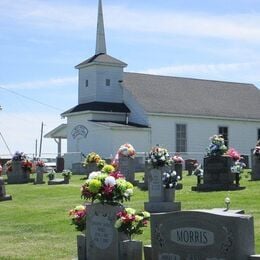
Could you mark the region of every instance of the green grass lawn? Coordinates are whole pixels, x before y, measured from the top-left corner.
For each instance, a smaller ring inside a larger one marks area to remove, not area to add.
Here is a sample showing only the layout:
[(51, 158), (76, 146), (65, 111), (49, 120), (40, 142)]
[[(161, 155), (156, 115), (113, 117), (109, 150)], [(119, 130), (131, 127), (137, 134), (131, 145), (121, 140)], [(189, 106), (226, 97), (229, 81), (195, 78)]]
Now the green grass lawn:
[[(6, 185), (7, 194), (11, 194), (14, 200), (8, 201), (0, 202), (0, 259), (62, 259), (71, 259), (76, 256), (76, 235), (79, 234), (70, 223), (67, 211), (84, 202), (80, 197), (80, 187), (83, 182), (81, 175), (73, 175), (69, 185), (62, 185), (50, 186), (46, 184), (40, 185), (27, 184), (13, 185)], [(176, 201), (181, 201), (182, 205), (182, 210), (220, 208), (224, 207), (224, 198), (229, 194), (231, 201), (231, 209), (244, 209), (246, 213), (254, 216), (255, 235), (256, 253), (260, 253), (260, 181), (256, 182), (251, 182), (244, 176), (241, 181), (241, 186), (246, 186), (245, 190), (226, 192), (192, 192), (190, 187), (196, 185), (196, 177), (192, 176), (186, 176), (186, 172), (184, 172), (183, 189), (176, 192)], [(130, 202), (125, 203), (125, 206), (129, 206), (138, 209), (143, 209), (145, 201), (148, 201), (148, 193), (135, 188), (135, 192)], [(137, 237), (146, 244), (150, 244), (150, 231), (148, 227), (143, 235)], [(142, 173), (138, 173), (136, 177), (141, 178)]]

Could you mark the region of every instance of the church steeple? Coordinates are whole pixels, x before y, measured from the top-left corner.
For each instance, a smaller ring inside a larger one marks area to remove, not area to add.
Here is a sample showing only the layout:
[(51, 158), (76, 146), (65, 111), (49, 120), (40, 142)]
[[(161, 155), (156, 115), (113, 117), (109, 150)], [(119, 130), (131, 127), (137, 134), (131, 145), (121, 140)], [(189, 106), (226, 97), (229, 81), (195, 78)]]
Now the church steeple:
[(101, 53), (106, 54), (106, 48), (105, 35), (104, 24), (103, 17), (102, 4), (102, 0), (99, 0), (98, 11), (97, 29), (96, 38), (96, 49), (95, 54), (97, 55)]

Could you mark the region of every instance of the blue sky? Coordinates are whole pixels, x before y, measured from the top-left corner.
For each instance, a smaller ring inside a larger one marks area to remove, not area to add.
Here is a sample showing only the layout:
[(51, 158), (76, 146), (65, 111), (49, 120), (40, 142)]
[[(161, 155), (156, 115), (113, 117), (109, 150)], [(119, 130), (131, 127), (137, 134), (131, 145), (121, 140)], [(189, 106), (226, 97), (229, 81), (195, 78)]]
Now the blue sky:
[[(147, 1), (133, 0), (103, 0), (103, 5), (107, 50), (108, 54), (127, 63), (126, 71), (218, 80), (253, 83), (260, 88), (260, 0), (166, 0), (162, 1), (156, 0)], [(12, 152), (18, 150), (30, 154), (35, 152), (35, 139), (39, 142), (41, 122), (44, 121), (44, 134), (65, 121), (60, 118), (60, 114), (69, 108), (77, 104), (77, 71), (74, 66), (93, 55), (95, 50), (95, 42), (97, 11), (97, 0), (0, 0), (0, 104), (3, 109), (0, 113), (0, 131)], [(42, 153), (56, 153), (56, 143), (51, 139), (44, 139)], [(8, 154), (8, 150), (0, 136), (0, 154)], [(67, 149), (64, 143), (63, 152)]]

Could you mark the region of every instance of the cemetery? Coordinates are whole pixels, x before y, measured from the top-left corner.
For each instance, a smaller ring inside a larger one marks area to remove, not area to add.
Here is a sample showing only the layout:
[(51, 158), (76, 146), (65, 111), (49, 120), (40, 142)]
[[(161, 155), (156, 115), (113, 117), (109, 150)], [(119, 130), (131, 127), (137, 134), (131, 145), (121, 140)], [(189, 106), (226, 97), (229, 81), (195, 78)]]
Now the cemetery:
[[(195, 174), (190, 175), (188, 170), (183, 170), (181, 175), (175, 171), (176, 155), (171, 156), (165, 148), (154, 146), (146, 157), (147, 172), (133, 172), (131, 179), (137, 183), (142, 182), (147, 173), (147, 190), (142, 189), (137, 185), (135, 186), (127, 179), (129, 172), (124, 173), (120, 171), (120, 158), (116, 155), (111, 164), (95, 153), (96, 162), (99, 170), (86, 173), (86, 177), (69, 171), (42, 173), (42, 162), (37, 161), (35, 172), (30, 175), (34, 182), (8, 184), (8, 173), (1, 176), (0, 189), (1, 249), (0, 257), (11, 259), (77, 259), (102, 259), (105, 254), (107, 259), (115, 260), (128, 259), (144, 260), (183, 259), (260, 259), (260, 230), (259, 181), (251, 181), (251, 169), (245, 169), (240, 174), (239, 184), (246, 189), (222, 189), (199, 192), (191, 187), (198, 182)], [(234, 149), (229, 151), (229, 158), (237, 157), (238, 153)], [(50, 181), (61, 180), (61, 185), (48, 185)], [(178, 157), (178, 163), (184, 166), (184, 160)], [(9, 213), (16, 207), (16, 214)], [(15, 238), (15, 249), (12, 242)], [(206, 176), (203, 172), (203, 182)], [(64, 181), (68, 176), (70, 181)], [(53, 180), (49, 179), (53, 173)], [(181, 188), (177, 189), (181, 182)]]

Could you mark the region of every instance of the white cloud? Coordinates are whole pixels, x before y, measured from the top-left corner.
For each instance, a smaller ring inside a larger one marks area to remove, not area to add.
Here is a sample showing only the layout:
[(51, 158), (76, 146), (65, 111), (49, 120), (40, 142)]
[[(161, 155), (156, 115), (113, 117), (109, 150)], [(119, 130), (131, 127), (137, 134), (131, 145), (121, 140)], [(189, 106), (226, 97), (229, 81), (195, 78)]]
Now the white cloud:
[(48, 88), (59, 87), (69, 86), (73, 86), (77, 85), (77, 77), (66, 77), (62, 78), (56, 78), (44, 80), (34, 81), (23, 82), (6, 84), (0, 86), (1, 87), (9, 89), (39, 89), (44, 88), (44, 89)]
[[(122, 31), (131, 31), (149, 33), (192, 36), (197, 37), (211, 37), (216, 38), (241, 40), (253, 42), (260, 42), (260, 13), (237, 14), (227, 15), (212, 15), (204, 13), (192, 12), (177, 12), (174, 10), (159, 10), (155, 12), (148, 10), (138, 10), (126, 8), (122, 5), (104, 5), (104, 10), (105, 24), (106, 28), (110, 28)], [(48, 2), (32, 0), (6, 1), (0, 1), (0, 16), (14, 19), (21, 23), (28, 24), (35, 26), (47, 27), (52, 30), (62, 29), (69, 30), (78, 30), (86, 32), (87, 28), (95, 28), (96, 24), (97, 6), (82, 6), (75, 4), (68, 4), (66, 3), (58, 4), (54, 2)]]
[(238, 81), (257, 84), (260, 88), (260, 62), (245, 62), (241, 63), (230, 63), (208, 64), (196, 64), (176, 65), (158, 68), (152, 68), (141, 72), (144, 73), (162, 75), (177, 76), (192, 77), (210, 79), (233, 81)]

